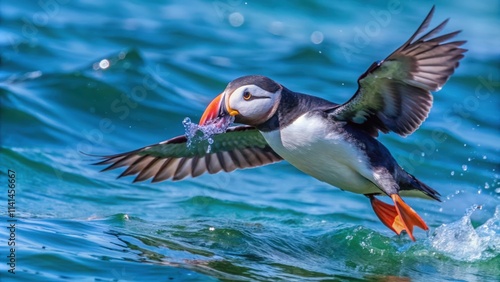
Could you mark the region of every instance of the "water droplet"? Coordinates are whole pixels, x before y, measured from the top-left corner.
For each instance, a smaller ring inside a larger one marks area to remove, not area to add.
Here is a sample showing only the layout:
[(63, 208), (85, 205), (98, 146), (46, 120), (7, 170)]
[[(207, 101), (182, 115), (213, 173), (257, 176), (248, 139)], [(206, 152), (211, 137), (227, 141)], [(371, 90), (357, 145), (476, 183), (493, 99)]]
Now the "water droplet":
[(469, 157), (468, 160), (469, 162), (473, 159)]
[(278, 21), (273, 21), (270, 26), (269, 28), (269, 32), (275, 35), (279, 35), (283, 34), (284, 30), (284, 24), (282, 22)]
[(453, 171), (451, 171), (451, 175), (454, 176), (455, 172)]
[(463, 171), (467, 171), (468, 168), (467, 165), (463, 164), (465, 165), (462, 165), (462, 169)]
[(486, 154), (485, 156), (484, 154), (482, 158), (484, 159), (482, 160), (484, 160), (488, 159), (487, 158)]
[(110, 64), (109, 60), (105, 59), (101, 60), (99, 63), (99, 67), (102, 69), (107, 69), (110, 65)]
[(214, 231), (216, 229), (213, 227), (209, 227), (209, 231)]
[(321, 44), (323, 42), (324, 38), (324, 36), (322, 32), (318, 31), (315, 31), (311, 34), (310, 38), (311, 42), (315, 44)]
[(191, 147), (195, 142), (196, 144), (206, 140), (208, 145), (206, 151), (208, 153), (210, 153), (212, 145), (215, 141), (213, 138), (214, 135), (225, 133), (230, 124), (234, 121), (234, 117), (225, 116), (216, 119), (204, 125), (199, 125), (192, 122), (190, 118), (186, 117), (182, 123), (185, 129), (185, 135), (187, 139), (187, 147)]
[(422, 152), (421, 155), (423, 157), (425, 157), (425, 152)]
[(244, 22), (244, 16), (240, 13), (236, 12), (229, 14), (229, 22), (232, 26), (237, 27), (241, 26)]

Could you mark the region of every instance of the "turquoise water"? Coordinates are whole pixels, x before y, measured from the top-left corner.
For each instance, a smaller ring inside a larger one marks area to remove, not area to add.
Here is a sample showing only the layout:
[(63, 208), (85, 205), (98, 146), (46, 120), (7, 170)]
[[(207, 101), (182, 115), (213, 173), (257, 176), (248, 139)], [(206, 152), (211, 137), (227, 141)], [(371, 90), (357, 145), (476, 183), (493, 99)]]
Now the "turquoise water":
[[(375, 60), (382, 59), (405, 41), (423, 19), (434, 3), (381, 1), (376, 4), (350, 1), (83, 1), (56, 0), (50, 1), (1, 1), (0, 36), (1, 161), (0, 166), (0, 281), (52, 281), (75, 280), (106, 281), (323, 281), (377, 280), (382, 281), (497, 281), (500, 276), (500, 93), (500, 18), (499, 1), (437, 2), (433, 26), (448, 17), (452, 18), (446, 30), (464, 29), (458, 38), (468, 40), (466, 57), (444, 88), (438, 92), (429, 118), (416, 133), (404, 139), (392, 134), (379, 137), (403, 166), (443, 195), (443, 203), (414, 199), (406, 200), (428, 223), (431, 232), (416, 231), (416, 244), (405, 236), (397, 237), (378, 220), (365, 197), (340, 191), (305, 175), (284, 162), (264, 167), (173, 182), (131, 184), (132, 178), (115, 179), (119, 172), (99, 173), (99, 168), (91, 165), (94, 159), (79, 153), (102, 154), (119, 153), (183, 134), (183, 118), (199, 119), (206, 105), (234, 78), (248, 74), (266, 74), (291, 89), (343, 103), (356, 90), (356, 79)], [(15, 221), (15, 274), (8, 273), (10, 226), (10, 218)], [(9, 217), (8, 169), (15, 172), (15, 218)]]

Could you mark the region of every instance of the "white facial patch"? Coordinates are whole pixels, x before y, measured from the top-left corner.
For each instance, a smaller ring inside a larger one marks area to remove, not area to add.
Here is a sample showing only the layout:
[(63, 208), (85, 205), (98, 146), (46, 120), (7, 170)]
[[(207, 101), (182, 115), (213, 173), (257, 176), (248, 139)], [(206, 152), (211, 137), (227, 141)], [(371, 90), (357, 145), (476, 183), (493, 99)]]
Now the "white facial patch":
[[(231, 109), (239, 112), (239, 117), (247, 121), (250, 121), (255, 124), (266, 121), (275, 111), (281, 95), (281, 89), (275, 93), (267, 91), (255, 85), (251, 84), (252, 85), (245, 85), (238, 88), (230, 94), (229, 100), (226, 106)], [(250, 97), (247, 96), (249, 92)]]

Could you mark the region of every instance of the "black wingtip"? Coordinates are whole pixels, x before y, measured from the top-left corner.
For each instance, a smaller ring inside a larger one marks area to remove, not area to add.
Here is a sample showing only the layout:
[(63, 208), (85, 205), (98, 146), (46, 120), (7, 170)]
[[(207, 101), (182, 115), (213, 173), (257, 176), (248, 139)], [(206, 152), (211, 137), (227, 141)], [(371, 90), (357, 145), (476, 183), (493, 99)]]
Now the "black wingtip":
[[(114, 164), (112, 164), (100, 170), (100, 172), (104, 172), (114, 169)], [(101, 165), (107, 161), (108, 160), (106, 160), (96, 163), (91, 164), (93, 165)]]
[(120, 179), (121, 178), (130, 175), (126, 173), (129, 172), (127, 170), (129, 169), (126, 169), (126, 170), (121, 173), (121, 174), (116, 177), (116, 179)]
[(429, 12), (426, 18), (426, 19), (428, 18), (432, 18), (434, 14), (436, 6), (437, 5), (433, 4), (430, 11)]
[(415, 33), (412, 37), (413, 38), (415, 37), (428, 27), (434, 15), (435, 9), (435, 5), (433, 5), (431, 9)]
[(79, 153), (88, 157), (97, 158), (101, 160), (91, 163), (91, 165), (101, 165), (106, 164), (106, 160), (107, 162), (110, 158), (109, 156), (99, 155), (87, 153), (82, 151), (78, 151)]
[(95, 156), (97, 155), (91, 155), (93, 154), (86, 153), (80, 150), (78, 152), (81, 154), (88, 156), (96, 157)]
[(431, 30), (427, 33), (416, 40), (415, 39), (419, 35), (423, 33), (429, 26), (431, 22), (434, 15), (435, 10), (435, 6), (434, 4), (426, 17), (416, 31), (399, 49), (401, 49), (408, 45), (413, 43), (414, 42), (422, 41), (428, 38), (433, 36), (443, 30), (448, 23), (450, 19), (451, 18), (446, 19), (433, 29)]

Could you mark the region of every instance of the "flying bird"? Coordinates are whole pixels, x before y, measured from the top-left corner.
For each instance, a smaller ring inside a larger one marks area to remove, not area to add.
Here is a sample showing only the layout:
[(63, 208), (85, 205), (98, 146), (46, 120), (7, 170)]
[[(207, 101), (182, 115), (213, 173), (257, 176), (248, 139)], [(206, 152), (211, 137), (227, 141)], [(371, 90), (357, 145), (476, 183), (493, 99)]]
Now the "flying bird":
[[(439, 201), (439, 193), (404, 170), (397, 162), (386, 147), (376, 139), (380, 132), (385, 133), (394, 132), (403, 137), (414, 132), (428, 116), (433, 100), (432, 92), (439, 91), (453, 73), (467, 50), (460, 47), (467, 41), (451, 41), (460, 31), (436, 36), (446, 26), (447, 20), (423, 35), (429, 24), (434, 12), (434, 6), (419, 28), (404, 44), (382, 61), (375, 61), (358, 79), (358, 89), (348, 101), (342, 104), (337, 104), (324, 99), (292, 91), (281, 84), (267, 77), (259, 75), (244, 76), (231, 81), (222, 93), (209, 104), (201, 118), (200, 125), (223, 123), (232, 117), (238, 125), (230, 127), (224, 133), (213, 135), (213, 141), (207, 153), (207, 142), (196, 142), (187, 147), (187, 136), (180, 136), (129, 152), (101, 157), (97, 165), (108, 165), (103, 171), (123, 167), (127, 168), (118, 176), (137, 175), (134, 182), (152, 178), (152, 183), (169, 179), (179, 180), (189, 176), (195, 177), (205, 173), (229, 172), (237, 169), (261, 166), (284, 160), (310, 176), (346, 191), (368, 196), (375, 213), (385, 225), (399, 235), (405, 231), (414, 242), (413, 230), (415, 226), (428, 231), (426, 223), (400, 196), (422, 197)], [(378, 200), (376, 196), (389, 196), (394, 205)]]

